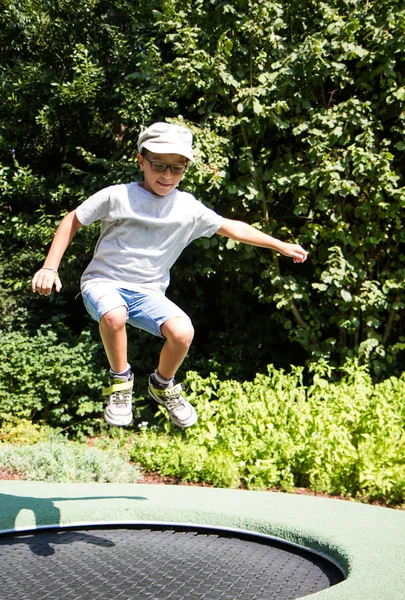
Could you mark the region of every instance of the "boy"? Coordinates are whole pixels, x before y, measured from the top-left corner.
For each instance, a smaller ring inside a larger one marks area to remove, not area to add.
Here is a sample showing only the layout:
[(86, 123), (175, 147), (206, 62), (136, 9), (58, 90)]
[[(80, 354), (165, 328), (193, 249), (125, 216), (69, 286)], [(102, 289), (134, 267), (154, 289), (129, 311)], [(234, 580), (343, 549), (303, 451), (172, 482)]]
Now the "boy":
[(149, 377), (148, 393), (167, 410), (169, 418), (179, 427), (188, 428), (198, 420), (192, 405), (182, 396), (183, 384), (175, 384), (175, 374), (185, 358), (193, 338), (194, 330), (189, 317), (164, 295), (169, 282), (170, 269), (185, 247), (198, 237), (210, 237), (216, 233), (248, 244), (276, 250), (298, 262), (304, 262), (308, 255), (301, 246), (280, 241), (259, 231), (245, 223), (224, 218), (202, 204), (189, 194), (177, 189), (189, 162), (193, 161), (192, 134), (187, 128), (165, 123), (155, 123), (141, 133), (138, 140), (138, 160), (144, 175), (143, 181), (116, 185), (103, 189), (87, 199), (77, 208), (64, 217), (58, 228), (43, 267), (33, 276), (32, 289), (42, 295), (49, 295), (54, 287), (58, 293), (62, 286), (58, 273), (59, 264), (67, 247), (80, 227), (101, 220), (100, 236), (92, 259), (81, 278), (81, 290), (85, 306), (91, 317), (99, 323), (100, 333), (110, 367), (110, 385), (101, 392), (109, 399), (103, 415), (110, 425), (125, 426), (132, 422), (132, 398), (133, 376), (127, 357), (126, 323), (147, 331), (165, 340), (161, 351), (157, 368)]

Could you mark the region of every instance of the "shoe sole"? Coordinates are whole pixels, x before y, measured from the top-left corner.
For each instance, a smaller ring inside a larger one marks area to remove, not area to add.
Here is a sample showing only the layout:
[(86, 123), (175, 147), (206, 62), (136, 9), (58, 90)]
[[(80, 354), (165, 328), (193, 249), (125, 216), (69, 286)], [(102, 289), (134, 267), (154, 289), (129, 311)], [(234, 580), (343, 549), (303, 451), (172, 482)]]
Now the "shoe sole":
[(184, 429), (192, 426), (197, 422), (198, 418), (198, 417), (193, 407), (191, 407), (194, 414), (192, 417), (195, 416), (194, 420), (192, 422), (188, 423), (187, 422), (183, 423), (179, 421), (174, 417), (170, 414), (165, 405), (154, 395), (153, 391), (148, 387), (148, 392), (151, 397), (161, 406), (166, 410), (169, 418), (175, 425), (179, 427)]
[(131, 415), (130, 415), (126, 418), (120, 418), (120, 420), (112, 418), (104, 412), (104, 420), (110, 425), (122, 427), (123, 426), (127, 426), (131, 424), (133, 420), (133, 416)]

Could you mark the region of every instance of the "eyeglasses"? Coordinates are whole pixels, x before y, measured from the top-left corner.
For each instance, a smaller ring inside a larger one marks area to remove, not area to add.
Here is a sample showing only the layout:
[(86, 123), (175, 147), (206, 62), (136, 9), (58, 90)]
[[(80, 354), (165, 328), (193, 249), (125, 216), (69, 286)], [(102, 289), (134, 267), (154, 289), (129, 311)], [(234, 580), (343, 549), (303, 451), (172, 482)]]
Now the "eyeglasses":
[(187, 168), (187, 164), (183, 164), (169, 165), (165, 163), (157, 161), (152, 161), (146, 156), (143, 157), (151, 164), (151, 169), (156, 172), (161, 172), (161, 173), (165, 172), (169, 168), (172, 174), (183, 174)]

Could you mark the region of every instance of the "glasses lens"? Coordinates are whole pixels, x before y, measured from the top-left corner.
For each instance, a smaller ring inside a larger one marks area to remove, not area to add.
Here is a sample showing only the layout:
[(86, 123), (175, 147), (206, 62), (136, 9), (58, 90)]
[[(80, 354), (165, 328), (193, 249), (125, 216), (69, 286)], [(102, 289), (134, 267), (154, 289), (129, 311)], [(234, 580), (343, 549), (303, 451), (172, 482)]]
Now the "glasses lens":
[(168, 165), (164, 163), (153, 161), (152, 162), (149, 158), (145, 157), (146, 159), (151, 165), (152, 170), (158, 172), (164, 172), (169, 168), (172, 173), (175, 174), (182, 174), (184, 173), (186, 169), (186, 165)]
[(170, 168), (172, 173), (175, 174), (181, 174), (185, 172), (186, 166), (184, 165), (172, 165)]
[(164, 163), (157, 162), (153, 161), (151, 164), (152, 170), (159, 172), (163, 172), (166, 171), (167, 167), (168, 166)]

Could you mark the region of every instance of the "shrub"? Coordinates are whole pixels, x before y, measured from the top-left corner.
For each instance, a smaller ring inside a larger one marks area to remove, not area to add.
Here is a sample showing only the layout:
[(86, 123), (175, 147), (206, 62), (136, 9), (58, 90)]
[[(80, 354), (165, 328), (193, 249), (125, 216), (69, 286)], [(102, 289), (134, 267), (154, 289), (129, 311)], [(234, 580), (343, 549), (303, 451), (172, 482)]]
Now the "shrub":
[(27, 480), (61, 482), (135, 483), (139, 477), (139, 470), (115, 453), (87, 447), (82, 444), (60, 440), (55, 440), (50, 442), (42, 442), (31, 445), (14, 446), (7, 444), (0, 444), (0, 466), (5, 467), (24, 475)]
[(58, 434), (61, 430), (56, 430), (45, 424), (33, 423), (25, 418), (16, 423), (3, 422), (0, 432), (0, 441), (5, 443), (14, 444), (34, 444), (43, 441), (49, 441), (54, 436)]
[(92, 431), (94, 426), (94, 417), (102, 412), (102, 403), (100, 397), (100, 389), (104, 382), (99, 369), (96, 364), (96, 357), (101, 345), (92, 341), (89, 332), (83, 332), (79, 338), (71, 343), (60, 341), (56, 332), (49, 326), (43, 326), (32, 337), (25, 331), (8, 332), (1, 335), (0, 360), (2, 367), (0, 375), (0, 423), (16, 424), (22, 419), (37, 421), (46, 421), (48, 425), (55, 427), (70, 428), (72, 432), (83, 431)]
[(212, 483), (223, 487), (244, 485), (251, 489), (264, 489), (275, 486), (288, 491), (295, 486), (302, 486), (332, 494), (343, 494), (364, 499), (382, 498), (393, 503), (404, 502), (405, 466), (403, 459), (405, 446), (405, 409), (403, 403), (405, 392), (405, 375), (374, 384), (366, 367), (360, 367), (355, 360), (345, 364), (343, 379), (331, 383), (326, 377), (324, 363), (315, 367), (311, 386), (303, 385), (303, 368), (295, 368), (289, 373), (269, 367), (267, 375), (257, 375), (253, 382), (220, 381), (215, 374), (203, 380), (196, 372), (189, 372), (187, 382), (191, 390), (189, 399), (196, 407), (200, 419), (195, 426), (185, 431), (176, 430), (166, 421), (162, 433), (155, 427), (141, 429), (132, 450), (132, 458), (146, 468), (163, 474)]

